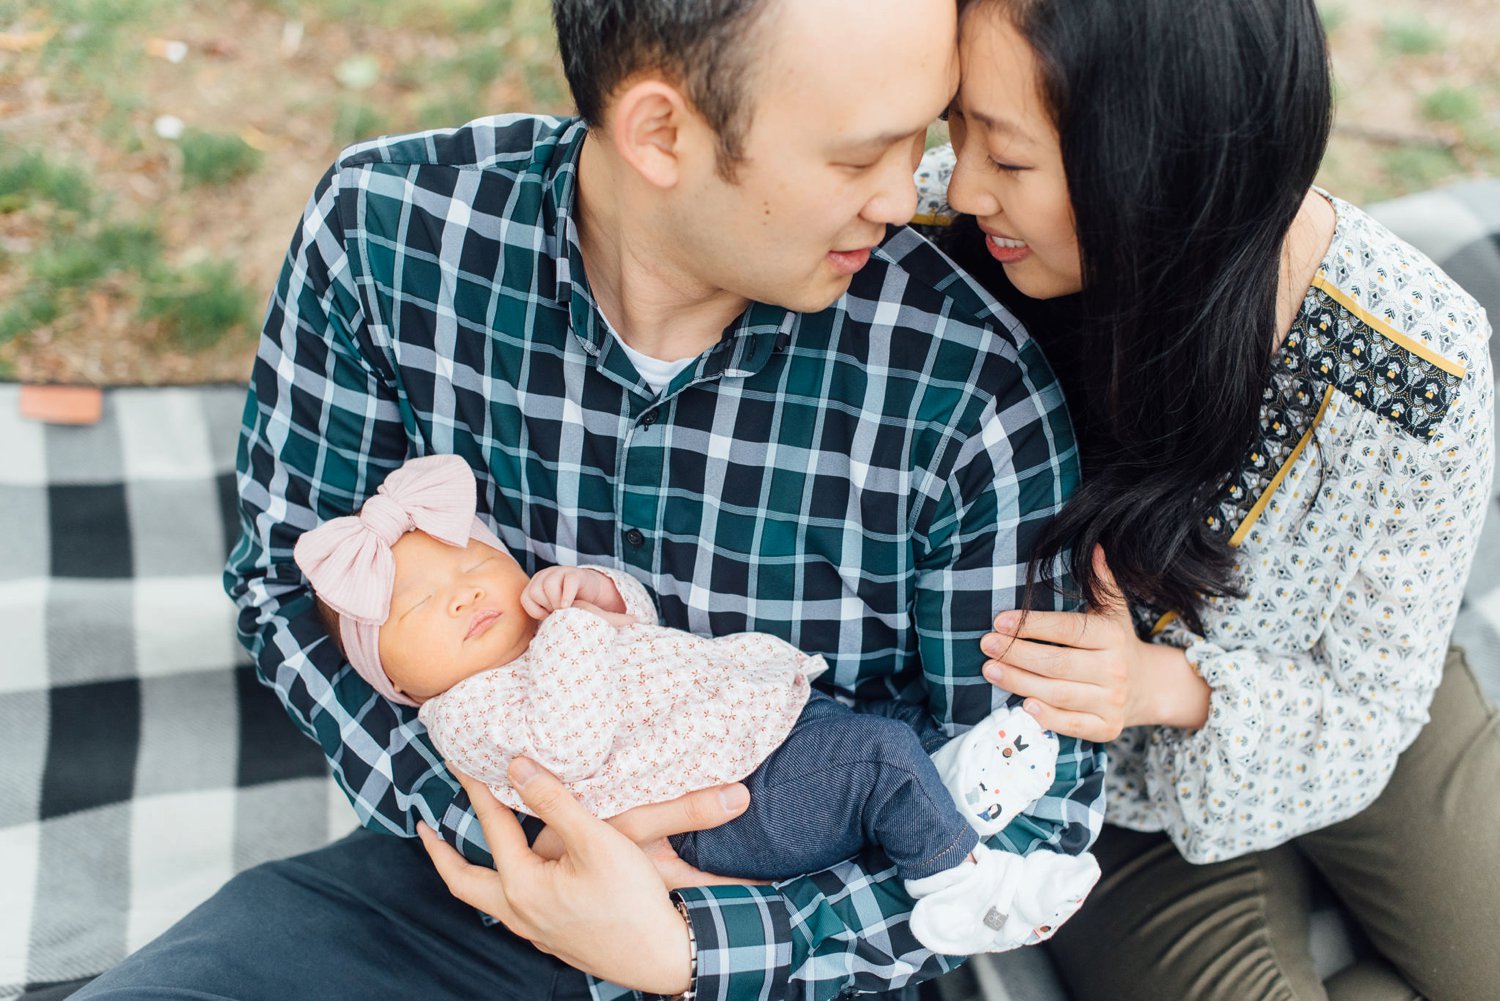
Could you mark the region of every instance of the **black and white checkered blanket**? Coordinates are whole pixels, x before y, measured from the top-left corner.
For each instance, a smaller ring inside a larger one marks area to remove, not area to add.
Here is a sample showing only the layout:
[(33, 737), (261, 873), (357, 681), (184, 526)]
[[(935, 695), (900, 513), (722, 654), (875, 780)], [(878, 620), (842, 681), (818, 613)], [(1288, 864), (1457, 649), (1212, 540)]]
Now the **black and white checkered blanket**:
[[(164, 929), (241, 868), (323, 844), (355, 826), (352, 810), (327, 778), (320, 751), (292, 728), (272, 694), (258, 685), (233, 636), (233, 609), (221, 591), (220, 573), (234, 533), (232, 464), (244, 393), (241, 387), (110, 390), (101, 424), (84, 428), (45, 426), (18, 418), (18, 386), (0, 384), (0, 717), (0, 999), (62, 997), (70, 983), (96, 974)], [(1431, 254), (1500, 318), (1500, 180), (1429, 193), (1375, 208), (1376, 215)], [(1493, 697), (1500, 699), (1500, 518), (1490, 518), (1456, 634)], [(1059, 1001), (1065, 997), (1041, 949), (976, 962), (942, 984), (942, 996)], [(1313, 921), (1320, 963), (1334, 969), (1348, 951), (1330, 911)]]
[(12, 998), (26, 989), (93, 976), (159, 933), (241, 868), (321, 844), (355, 826), (354, 814), (327, 777), (321, 752), (290, 725), (273, 693), (259, 685), (233, 634), (233, 608), (222, 592), (221, 572), (238, 519), (234, 512), (233, 458), (244, 388), (120, 389), (106, 393), (104, 420), (93, 427), (44, 426), (18, 417), (18, 386), (0, 385), (0, 891), (0, 998)]

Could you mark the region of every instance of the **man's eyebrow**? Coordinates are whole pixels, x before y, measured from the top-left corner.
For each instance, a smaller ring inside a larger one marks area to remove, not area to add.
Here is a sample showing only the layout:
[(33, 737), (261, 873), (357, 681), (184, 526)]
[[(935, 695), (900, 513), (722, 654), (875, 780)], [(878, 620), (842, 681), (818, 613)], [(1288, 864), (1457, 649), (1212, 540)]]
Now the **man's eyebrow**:
[(896, 130), (866, 137), (857, 137), (835, 143), (834, 149), (839, 152), (860, 151), (879, 149), (883, 149), (896, 143), (911, 139), (912, 137), (925, 130), (925, 126), (920, 129), (913, 129), (904, 131)]

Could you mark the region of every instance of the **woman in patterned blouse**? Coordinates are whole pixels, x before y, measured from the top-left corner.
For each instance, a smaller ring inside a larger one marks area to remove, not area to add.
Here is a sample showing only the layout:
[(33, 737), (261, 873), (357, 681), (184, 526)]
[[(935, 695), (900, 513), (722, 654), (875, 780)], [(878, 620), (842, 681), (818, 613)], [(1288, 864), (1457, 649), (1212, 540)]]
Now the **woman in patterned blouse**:
[[(950, 182), (946, 200), (960, 217), (943, 237), (952, 252), (1029, 323), (1061, 375), (1079, 431), (1085, 482), (1040, 544), (1038, 567), (1066, 567), (1091, 610), (1077, 614), (1002, 614), (985, 640), (987, 678), (1014, 693), (1052, 730), (1110, 743), (1109, 821), (1096, 849), (1105, 877), (1082, 912), (1053, 939), (1053, 953), (1076, 998), (1490, 998), (1500, 981), (1494, 922), (1500, 896), (1500, 723), (1448, 642), (1484, 513), (1494, 464), (1489, 326), (1481, 309), (1426, 258), (1352, 206), (1312, 187), (1331, 119), (1328, 59), (1314, 0), (975, 0), (960, 4), (963, 82), (949, 117), (954, 146), (924, 161), (924, 183)], [(1322, 984), (1307, 950), (1308, 866), (1320, 870), (1369, 936), (1375, 953)]]

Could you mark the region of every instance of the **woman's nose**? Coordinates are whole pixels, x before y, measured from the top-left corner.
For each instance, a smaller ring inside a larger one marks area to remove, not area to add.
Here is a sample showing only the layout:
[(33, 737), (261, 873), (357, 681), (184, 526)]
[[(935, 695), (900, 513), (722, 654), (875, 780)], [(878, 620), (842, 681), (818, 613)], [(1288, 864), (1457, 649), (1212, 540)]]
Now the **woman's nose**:
[(972, 157), (963, 155), (959, 150), (950, 180), (947, 195), (948, 204), (956, 212), (981, 218), (991, 217), (999, 214), (1001, 207), (998, 200), (984, 182), (984, 174), (972, 161)]

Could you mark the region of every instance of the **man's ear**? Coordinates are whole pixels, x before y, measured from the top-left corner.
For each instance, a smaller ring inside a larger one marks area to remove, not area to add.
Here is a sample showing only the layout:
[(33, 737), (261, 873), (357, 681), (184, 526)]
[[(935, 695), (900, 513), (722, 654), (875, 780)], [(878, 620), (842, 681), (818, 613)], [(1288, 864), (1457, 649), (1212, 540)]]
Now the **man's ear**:
[(614, 100), (609, 127), (610, 139), (618, 156), (638, 172), (649, 183), (661, 189), (673, 188), (680, 179), (685, 141), (694, 126), (706, 127), (692, 111), (680, 91), (662, 80), (646, 79), (630, 85)]

